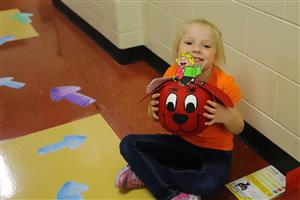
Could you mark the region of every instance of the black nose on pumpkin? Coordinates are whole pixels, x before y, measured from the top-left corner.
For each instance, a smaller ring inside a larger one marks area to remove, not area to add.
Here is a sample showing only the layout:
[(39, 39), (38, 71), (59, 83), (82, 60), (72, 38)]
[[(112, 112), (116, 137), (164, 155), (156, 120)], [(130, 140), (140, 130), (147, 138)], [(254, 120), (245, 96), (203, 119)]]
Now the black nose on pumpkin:
[(182, 125), (183, 124), (189, 119), (187, 115), (175, 114), (173, 115), (173, 119), (177, 124)]

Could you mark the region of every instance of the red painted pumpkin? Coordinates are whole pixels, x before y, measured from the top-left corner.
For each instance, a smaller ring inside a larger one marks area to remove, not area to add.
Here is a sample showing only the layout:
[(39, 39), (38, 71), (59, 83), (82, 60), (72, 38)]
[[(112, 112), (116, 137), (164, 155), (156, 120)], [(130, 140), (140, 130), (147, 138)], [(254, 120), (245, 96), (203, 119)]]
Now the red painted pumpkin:
[(158, 92), (160, 93), (159, 102), (159, 112), (158, 110), (159, 121), (164, 128), (171, 133), (180, 135), (181, 134), (196, 134), (201, 133), (207, 126), (203, 124), (209, 119), (203, 117), (204, 110), (204, 106), (208, 100), (216, 100), (215, 96), (226, 106), (233, 107), (232, 103), (228, 96), (219, 89), (213, 86), (203, 82), (191, 83), (187, 85), (183, 85), (176, 81), (167, 81), (167, 82), (160, 86)]

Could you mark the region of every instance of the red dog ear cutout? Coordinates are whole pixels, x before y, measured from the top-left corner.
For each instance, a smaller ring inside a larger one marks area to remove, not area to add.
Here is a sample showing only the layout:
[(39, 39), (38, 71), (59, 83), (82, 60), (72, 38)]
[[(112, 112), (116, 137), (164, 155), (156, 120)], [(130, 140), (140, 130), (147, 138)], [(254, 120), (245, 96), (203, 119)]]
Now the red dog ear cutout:
[(207, 83), (203, 83), (203, 84), (199, 86), (201, 87), (206, 90), (206, 91), (210, 93), (223, 103), (224, 106), (227, 107), (231, 107), (231, 108), (233, 107), (233, 103), (231, 99), (228, 96), (228, 95), (223, 92), (223, 91), (216, 87), (212, 85)]
[(146, 87), (146, 92), (147, 94), (152, 93), (152, 94), (156, 91), (157, 91), (167, 82), (173, 79), (174, 78), (167, 77), (169, 78), (165, 78), (164, 77), (160, 78), (156, 78), (151, 81)]
[(163, 78), (154, 78), (146, 87), (146, 93), (147, 95), (142, 98), (142, 99), (138, 101), (138, 103), (142, 102), (144, 99), (153, 94), (156, 92), (157, 92), (168, 82), (174, 79), (172, 78), (167, 78), (161, 77)]

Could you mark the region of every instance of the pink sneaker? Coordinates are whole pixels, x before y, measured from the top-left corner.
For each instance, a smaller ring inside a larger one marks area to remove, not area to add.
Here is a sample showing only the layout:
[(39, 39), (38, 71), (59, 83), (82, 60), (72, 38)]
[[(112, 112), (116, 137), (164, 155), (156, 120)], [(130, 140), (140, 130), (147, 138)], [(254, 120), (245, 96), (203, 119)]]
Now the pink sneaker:
[(120, 171), (118, 175), (115, 180), (115, 186), (121, 190), (125, 190), (129, 189), (140, 188), (144, 187), (144, 184), (142, 180), (138, 178), (128, 165), (122, 169)]
[(180, 194), (172, 198), (172, 200), (200, 200), (202, 199), (198, 196), (192, 195), (193, 194), (180, 193)]

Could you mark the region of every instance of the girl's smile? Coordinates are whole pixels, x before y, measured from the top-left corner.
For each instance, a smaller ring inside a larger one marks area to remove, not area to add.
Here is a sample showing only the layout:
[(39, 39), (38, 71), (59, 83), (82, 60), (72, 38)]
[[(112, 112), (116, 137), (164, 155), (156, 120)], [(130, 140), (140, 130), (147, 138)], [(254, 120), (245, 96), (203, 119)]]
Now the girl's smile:
[(203, 66), (204, 70), (208, 70), (210, 71), (214, 64), (216, 59), (216, 46), (214, 36), (211, 30), (208, 26), (197, 24), (191, 24), (187, 26), (186, 25), (185, 31), (184, 29), (183, 35), (179, 43), (179, 52), (183, 52), (184, 51), (192, 53), (193, 56), (196, 64), (200, 64)]

